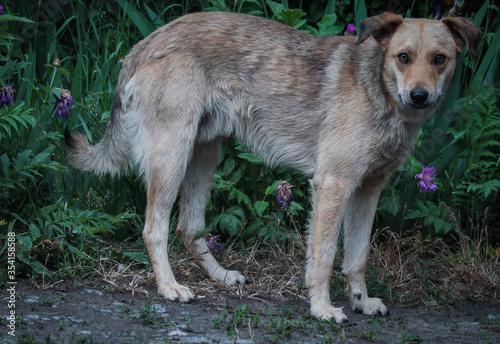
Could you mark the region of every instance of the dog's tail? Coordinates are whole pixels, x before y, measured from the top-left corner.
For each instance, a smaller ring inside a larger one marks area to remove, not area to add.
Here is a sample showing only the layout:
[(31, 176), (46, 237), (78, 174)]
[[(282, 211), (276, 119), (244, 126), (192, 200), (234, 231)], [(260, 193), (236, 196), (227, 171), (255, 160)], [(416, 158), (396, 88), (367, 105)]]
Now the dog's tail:
[(73, 166), (84, 171), (90, 171), (100, 175), (105, 174), (118, 175), (123, 168), (129, 164), (131, 155), (130, 145), (123, 117), (123, 109), (121, 99), (118, 91), (117, 91), (109, 121), (103, 137), (100, 142), (92, 146), (89, 142), (86, 136), (79, 133), (70, 133), (67, 129), (65, 132), (65, 141), (69, 159)]

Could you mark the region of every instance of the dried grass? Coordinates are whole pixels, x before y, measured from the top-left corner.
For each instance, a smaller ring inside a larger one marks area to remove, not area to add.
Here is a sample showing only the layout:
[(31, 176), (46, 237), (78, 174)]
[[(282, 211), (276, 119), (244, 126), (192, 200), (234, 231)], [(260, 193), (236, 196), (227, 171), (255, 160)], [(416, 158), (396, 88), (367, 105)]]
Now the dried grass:
[[(375, 275), (385, 284), (390, 293), (385, 297), (397, 302), (427, 306), (448, 305), (458, 301), (469, 299), (478, 300), (498, 300), (500, 280), (499, 271), (499, 258), (488, 257), (484, 245), (484, 236), (480, 236), (474, 240), (463, 235), (459, 237), (455, 245), (451, 247), (442, 240), (426, 240), (418, 229), (405, 232), (405, 236), (400, 236), (386, 228), (375, 232), (372, 242), (372, 254), (369, 264), (375, 271)], [(307, 300), (307, 291), (304, 287), (305, 244), (303, 239), (296, 239), (287, 243), (286, 248), (259, 241), (250, 247), (240, 244), (229, 247), (224, 253), (217, 256), (223, 267), (242, 271), (249, 281), (245, 286), (227, 286), (222, 283), (213, 281), (195, 264), (188, 251), (178, 246), (172, 247), (169, 255), (173, 270), (179, 282), (190, 287), (198, 295), (222, 298), (229, 296), (244, 299), (255, 299), (265, 302), (296, 300)], [(97, 272), (102, 276), (103, 280), (117, 290), (126, 293), (155, 293), (156, 285), (151, 268), (145, 264), (132, 263), (125, 267), (118, 262), (108, 259), (101, 259)], [(336, 267), (340, 266), (339, 258)]]
[(372, 263), (390, 287), (391, 293), (398, 302), (422, 303), (427, 306), (444, 305), (469, 299), (474, 300), (498, 300), (500, 282), (498, 257), (488, 257), (486, 245), (461, 234), (459, 240), (452, 246), (448, 245), (441, 239), (431, 240), (423, 238), (420, 231), (416, 228), (412, 233), (406, 232), (404, 238), (386, 228), (376, 232), (372, 245), (373, 259)]

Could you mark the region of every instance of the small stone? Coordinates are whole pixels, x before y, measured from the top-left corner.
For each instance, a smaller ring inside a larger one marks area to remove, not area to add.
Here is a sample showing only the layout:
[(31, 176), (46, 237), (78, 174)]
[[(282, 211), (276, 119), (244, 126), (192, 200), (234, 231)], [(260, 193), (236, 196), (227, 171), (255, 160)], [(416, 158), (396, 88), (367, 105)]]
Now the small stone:
[(38, 303), (39, 301), (39, 297), (37, 296), (31, 296), (21, 301), (28, 303)]
[(166, 313), (167, 309), (162, 305), (157, 303), (150, 305), (151, 310), (156, 313)]
[(185, 337), (181, 339), (180, 343), (193, 344), (213, 344), (213, 341), (205, 337)]
[(97, 296), (102, 296), (103, 294), (103, 292), (96, 290), (88, 289), (83, 290), (87, 293), (92, 294), (99, 295)]
[(33, 314), (28, 314), (30, 315), (27, 315), (24, 317), (32, 320), (37, 320), (41, 317), (39, 315)]
[(187, 333), (177, 330), (172, 330), (174, 331), (170, 331), (167, 335), (169, 337), (174, 337), (178, 338), (183, 337), (188, 335)]
[(123, 264), (119, 264), (116, 268), (117, 272), (122, 273), (127, 269), (127, 266)]

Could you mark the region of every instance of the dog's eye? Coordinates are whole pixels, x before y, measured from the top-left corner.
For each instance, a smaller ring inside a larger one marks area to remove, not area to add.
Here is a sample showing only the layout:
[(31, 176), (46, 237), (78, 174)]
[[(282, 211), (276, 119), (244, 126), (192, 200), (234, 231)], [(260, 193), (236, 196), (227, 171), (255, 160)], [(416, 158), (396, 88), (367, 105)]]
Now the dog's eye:
[(436, 55), (434, 59), (434, 63), (437, 65), (441, 65), (442, 64), (446, 61), (446, 57), (444, 55), (440, 54), (439, 54), (437, 55)]
[(407, 53), (400, 53), (398, 56), (399, 61), (405, 64), (409, 63), (409, 57)]

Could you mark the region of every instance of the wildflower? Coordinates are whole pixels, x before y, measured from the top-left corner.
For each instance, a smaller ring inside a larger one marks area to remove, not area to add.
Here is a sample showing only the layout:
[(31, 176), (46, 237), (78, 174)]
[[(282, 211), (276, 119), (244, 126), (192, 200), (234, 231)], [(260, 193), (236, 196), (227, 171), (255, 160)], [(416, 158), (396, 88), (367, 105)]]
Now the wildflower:
[(55, 59), (53, 62), (53, 66), (58, 67), (60, 67), (61, 63), (62, 62), (58, 59)]
[(215, 235), (207, 234), (206, 234), (205, 238), (208, 248), (212, 251), (218, 253), (222, 253), (222, 252), (225, 248), (219, 241), (219, 235), (213, 236)]
[(0, 108), (4, 106), (5, 105), (10, 107), (15, 102), (13, 93), (16, 92), (11, 86), (8, 85), (0, 89)]
[(349, 35), (354, 35), (356, 30), (356, 27), (351, 23), (349, 23), (347, 27), (347, 30), (346, 34)]
[(434, 167), (424, 167), (422, 164), (422, 172), (419, 174), (415, 175), (415, 179), (420, 179), (420, 183), (419, 181), (418, 185), (420, 189), (420, 192), (425, 192), (434, 191), (438, 189), (437, 185), (434, 181), (435, 169)]
[(0, 15), (4, 14), (3, 13), (4, 8), (0, 5)]
[(293, 200), (292, 189), (296, 186), (289, 185), (291, 184), (285, 181), (282, 181), (277, 184), (276, 189), (276, 194), (278, 205), (283, 208), (289, 207), (294, 199)]
[(71, 107), (72, 106), (74, 101), (72, 96), (70, 92), (66, 90), (62, 90), (62, 91), (59, 98), (54, 92), (53, 95), (57, 100), (58, 104), (57, 105), (57, 109), (56, 113), (58, 117), (67, 117), (70, 115), (70, 111)]

